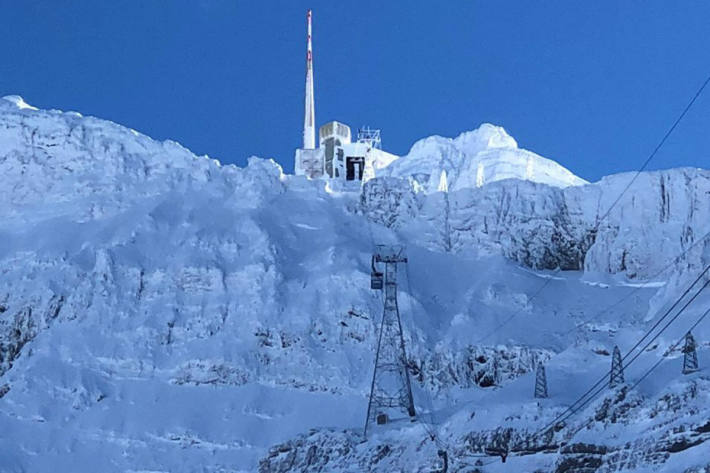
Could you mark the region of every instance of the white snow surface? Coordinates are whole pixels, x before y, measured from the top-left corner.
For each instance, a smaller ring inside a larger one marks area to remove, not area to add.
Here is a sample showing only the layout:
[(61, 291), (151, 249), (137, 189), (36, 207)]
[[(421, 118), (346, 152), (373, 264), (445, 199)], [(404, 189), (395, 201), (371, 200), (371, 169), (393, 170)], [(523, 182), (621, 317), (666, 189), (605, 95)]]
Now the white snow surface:
[(18, 109), (24, 109), (37, 110), (37, 108), (30, 105), (26, 103), (22, 97), (17, 95), (9, 95), (1, 98), (0, 104), (0, 108), (4, 107), (7, 108), (12, 108), (13, 106)]
[[(326, 182), (285, 175), (274, 161), (251, 158), (247, 167), (224, 166), (206, 157), (197, 157), (174, 141), (158, 142), (125, 127), (79, 114), (36, 110), (15, 96), (0, 101), (0, 217), (0, 433), (0, 472), (275, 471), (432, 471), (440, 463), (422, 422), (399, 422), (375, 431), (366, 443), (361, 441), (378, 322), (382, 309), (381, 295), (369, 289), (370, 256), (374, 242), (406, 243), (410, 265), (401, 273), (400, 304), (418, 411), (450, 451), (450, 471), (473, 471), (471, 454), (535, 431), (561, 411), (608, 369), (613, 345), (627, 350), (710, 260), (708, 245), (700, 239), (710, 228), (710, 172), (694, 168), (644, 173), (592, 236), (597, 221), (632, 176), (623, 173), (589, 185), (533, 154), (535, 183), (520, 177), (520, 156), (527, 156), (501, 128), (486, 126), (449, 141), (445, 160), (425, 171), (434, 178), (432, 191), (418, 192), (420, 182), (405, 177), (407, 156), (393, 164), (392, 176), (371, 180), (361, 191), (333, 191)], [(707, 471), (710, 404), (707, 370), (710, 322), (695, 329), (702, 371), (683, 377), (678, 350), (635, 390), (607, 390), (555, 435), (555, 447), (518, 453), (516, 446), (507, 462), (483, 466), (480, 471), (559, 471), (571, 462), (601, 461), (598, 471)], [(625, 374), (632, 383), (674, 343), (710, 302), (703, 294)], [(535, 362), (546, 362), (551, 398), (538, 402), (532, 399)], [(478, 188), (470, 171), (483, 161), (495, 171)], [(446, 141), (436, 137), (417, 143), (409, 157), (428, 164), (413, 151)], [(449, 192), (436, 192), (445, 171)], [(660, 272), (675, 256), (690, 248), (686, 256)]]
[(449, 189), (453, 191), (473, 187), (480, 187), (485, 184), (507, 179), (517, 179), (540, 183), (562, 188), (570, 186), (582, 185), (587, 182), (553, 161), (542, 157), (532, 152), (518, 148), (517, 142), (501, 127), (483, 123), (478, 129), (462, 133), (456, 138), (446, 138), (439, 136), (431, 136), (415, 143), (407, 155), (396, 160), (378, 175), (401, 177), (413, 177), (426, 190), (437, 191), (440, 176), (443, 171), (447, 173)]

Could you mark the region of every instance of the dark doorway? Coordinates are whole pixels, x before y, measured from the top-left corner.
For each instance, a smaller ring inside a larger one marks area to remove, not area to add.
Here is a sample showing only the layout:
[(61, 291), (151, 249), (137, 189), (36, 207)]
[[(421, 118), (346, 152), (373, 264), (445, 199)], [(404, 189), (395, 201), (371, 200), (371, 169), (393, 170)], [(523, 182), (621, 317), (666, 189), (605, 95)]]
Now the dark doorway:
[(362, 180), (365, 160), (364, 157), (346, 157), (346, 180)]

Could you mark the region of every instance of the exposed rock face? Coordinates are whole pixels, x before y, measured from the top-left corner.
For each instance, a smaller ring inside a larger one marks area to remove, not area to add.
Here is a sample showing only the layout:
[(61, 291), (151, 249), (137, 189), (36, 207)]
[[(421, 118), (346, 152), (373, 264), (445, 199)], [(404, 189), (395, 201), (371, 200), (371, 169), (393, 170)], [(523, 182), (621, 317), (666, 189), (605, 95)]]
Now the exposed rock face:
[(366, 210), (368, 217), (375, 222), (390, 228), (397, 228), (415, 217), (418, 210), (414, 192), (411, 185), (407, 180), (392, 178), (377, 178), (366, 182), (362, 189), (360, 201), (362, 208)]
[[(382, 308), (378, 295), (369, 290), (369, 241), (366, 221), (356, 212), (359, 195), (348, 193), (336, 200), (319, 183), (284, 177), (274, 162), (252, 158), (244, 170), (195, 156), (174, 142), (161, 143), (112, 123), (75, 114), (24, 108), (0, 103), (0, 169), (7, 184), (0, 189), (0, 214), (6, 223), (0, 247), (0, 398), (9, 409), (0, 412), (0, 427), (30, 434), (14, 436), (14, 447), (0, 455), (19, 470), (57, 468), (91, 457), (99, 450), (126, 469), (170, 467), (171, 452), (152, 463), (142, 463), (157, 444), (179, 449), (190, 446), (193, 464), (220, 463), (250, 470), (264, 449), (309, 427), (332, 421), (327, 407), (347, 405), (347, 424), (358, 424), (369, 383), (372, 353)], [(418, 386), (433, 393), (458, 387), (505, 385), (528, 371), (533, 350), (519, 347), (473, 347), (465, 333), (461, 342), (433, 349), (424, 339), (440, 337), (416, 323), (405, 328)], [(417, 206), (410, 187), (402, 187), (401, 197), (380, 205), (382, 224), (396, 226), (389, 216), (408, 216)], [(96, 435), (84, 438), (81, 413), (121, 412), (106, 419)], [(491, 294), (469, 295), (498, 310), (510, 304)], [(124, 406), (143, 406), (147, 399), (159, 400), (151, 415)], [(312, 414), (310, 396), (326, 407), (320, 416)], [(78, 435), (87, 447), (66, 455)], [(224, 424), (193, 424), (192, 419), (225, 419)], [(430, 290), (423, 288), (419, 298), (436, 307)], [(417, 302), (403, 287), (401, 297), (411, 305)], [(43, 435), (33, 435), (36, 422), (44, 425)], [(73, 433), (57, 443), (56, 431)], [(519, 296), (523, 295), (529, 275), (523, 275)], [(253, 428), (261, 432), (258, 439), (247, 441)], [(124, 425), (141, 425), (140, 431), (127, 431)], [(245, 425), (243, 432), (234, 434), (234, 425)]]
[[(437, 456), (436, 445), (431, 441), (418, 441), (411, 444), (402, 443), (396, 444), (385, 442), (372, 446), (363, 442), (362, 434), (350, 431), (313, 431), (307, 435), (301, 436), (289, 442), (273, 447), (259, 463), (259, 473), (278, 473), (295, 472), (310, 473), (336, 471), (399, 472), (410, 471), (416, 473), (430, 473), (440, 467), (441, 461)], [(404, 467), (401, 459), (413, 456), (422, 457), (428, 459)]]
[[(379, 177), (365, 184), (361, 201), (363, 212), (376, 222), (394, 228), (412, 240), (436, 249), (461, 253), (501, 254), (531, 268), (544, 269), (580, 270), (615, 274), (621, 273), (630, 278), (646, 279), (653, 276), (679, 255), (703, 238), (710, 218), (710, 171), (685, 168), (643, 173), (606, 216), (607, 212), (633, 175), (625, 174), (608, 177), (595, 184), (560, 188), (524, 181), (498, 181), (480, 188), (465, 188), (455, 192), (417, 193), (412, 180)], [(693, 263), (709, 253), (710, 244), (706, 241), (693, 248), (692, 254), (674, 268), (701, 267)]]
[[(395, 471), (403, 465), (409, 465), (416, 471), (438, 471), (434, 448), (447, 449), (451, 472), (469, 472), (480, 466), (504, 460), (511, 463), (534, 457), (537, 467), (528, 471), (563, 473), (604, 473), (657, 470), (673, 460), (673, 456), (690, 449), (702, 449), (710, 443), (710, 424), (699, 414), (708, 396), (698, 391), (710, 385), (710, 380), (704, 378), (687, 382), (680, 391), (671, 390), (654, 401), (656, 406), (649, 410), (648, 401), (630, 393), (627, 386), (612, 392), (586, 410), (582, 418), (542, 433), (533, 427), (505, 427), (467, 432), (460, 438), (446, 438), (452, 426), (446, 428), (412, 429), (404, 439), (393, 432), (378, 435), (376, 442), (358, 443), (356, 433), (325, 431), (313, 431), (285, 444), (275, 446), (260, 464), (260, 473), (288, 471), (346, 471), (356, 465), (364, 467), (364, 471)], [(620, 440), (614, 435), (619, 424), (639, 431), (638, 437), (631, 441)], [(526, 419), (526, 414), (517, 414), (505, 419), (506, 423), (514, 424)], [(395, 455), (400, 458), (399, 463), (378, 464), (377, 460)], [(550, 420), (543, 416), (527, 418), (543, 425)], [(700, 469), (675, 470), (671, 467), (667, 471), (704, 471)], [(431, 432), (440, 437), (435, 441), (430, 438)], [(475, 423), (475, 410), (471, 417)]]
[[(423, 176), (405, 179), (390, 177), (369, 181), (361, 194), (282, 174), (275, 162), (253, 158), (243, 170), (194, 155), (174, 142), (160, 143), (118, 125), (77, 114), (35, 110), (15, 99), (0, 101), (0, 215), (4, 224), (0, 234), (0, 431), (14, 433), (0, 444), (2, 467), (10, 471), (78, 471), (76, 465), (95, 467), (99, 457), (120, 471), (254, 471), (261, 459), (262, 471), (431, 471), (443, 468), (438, 445), (419, 422), (394, 425), (394, 435), (379, 431), (363, 444), (360, 436), (382, 308), (381, 294), (368, 289), (373, 242), (405, 242), (411, 263), (400, 271), (399, 299), (417, 408), (425, 419), (430, 414), (425, 401), (431, 395), (438, 439), (452, 446), (450, 471), (477, 471), (467, 454), (495, 456), (510, 449), (508, 461), (532, 459), (518, 471), (552, 471), (567, 458), (576, 465), (615, 468), (623, 464), (672, 464), (674, 457), (702, 447), (707, 432), (706, 387), (700, 375), (695, 395), (681, 388), (645, 395), (607, 396), (571, 424), (540, 440), (531, 433), (564, 406), (563, 390), (585, 383), (587, 369), (606, 369), (610, 347), (636, 337), (655, 289), (631, 290), (623, 284), (606, 287), (585, 282), (580, 272), (550, 274), (519, 267), (581, 269), (646, 278), (662, 263), (659, 252), (669, 255), (698, 241), (698, 230), (707, 217), (707, 173), (693, 169), (644, 174), (638, 185), (652, 190), (626, 197), (594, 235), (595, 220), (626, 181), (623, 175), (592, 185), (552, 185), (509, 179), (470, 186), (468, 171), (452, 172), (450, 193), (430, 192)], [(536, 362), (546, 362), (552, 397), (539, 406), (532, 399), (531, 372)], [(699, 245), (665, 290), (672, 294), (704, 259)], [(485, 146), (517, 155), (509, 138), (494, 130)], [(598, 301), (633, 294), (628, 303), (598, 316)], [(621, 427), (640, 430), (637, 441), (615, 441), (610, 433)], [(452, 146), (470, 150), (486, 137), (473, 134)], [(698, 333), (701, 364), (708, 336)], [(670, 296), (659, 293), (653, 304), (665, 304)], [(643, 226), (630, 216), (638, 214), (653, 225)], [(519, 165), (494, 172), (521, 172)], [(597, 317), (577, 332), (578, 322)], [(334, 426), (304, 435), (311, 427)]]
[(481, 387), (485, 388), (503, 384), (518, 377), (534, 371), (536, 363), (544, 363), (551, 357), (552, 353), (541, 349), (532, 349), (528, 347), (504, 346), (495, 347), (477, 346), (469, 346), (461, 351), (454, 352), (448, 351), (429, 354), (423, 359), (410, 359), (410, 368), (415, 380), (428, 389), (438, 393), (441, 389), (457, 386), (465, 388)]
[[(683, 271), (691, 266), (694, 271), (708, 263), (709, 247), (707, 239), (701, 241), (710, 229), (707, 223), (710, 210), (710, 171), (692, 168), (680, 168), (664, 171), (642, 173), (600, 226), (598, 234), (585, 259), (585, 270), (625, 274), (629, 277), (643, 279), (654, 275), (675, 257), (692, 246), (692, 251), (674, 269)], [(601, 217), (617, 198), (621, 190), (632, 178), (633, 174), (620, 174), (604, 178), (596, 185), (599, 189), (598, 207), (591, 215), (587, 209), (587, 219)], [(583, 188), (568, 190), (578, 203), (576, 207), (582, 209)]]
[(46, 329), (59, 316), (65, 301), (64, 296), (52, 295), (46, 300), (36, 300), (36, 306), (26, 306), (16, 310), (14, 314), (9, 316), (5, 314), (13, 309), (9, 305), (10, 300), (15, 303), (15, 298), (5, 297), (5, 301), (0, 307), (0, 356), (0, 376), (12, 367), (13, 363), (21, 354), (24, 346), (38, 335), (40, 330)]

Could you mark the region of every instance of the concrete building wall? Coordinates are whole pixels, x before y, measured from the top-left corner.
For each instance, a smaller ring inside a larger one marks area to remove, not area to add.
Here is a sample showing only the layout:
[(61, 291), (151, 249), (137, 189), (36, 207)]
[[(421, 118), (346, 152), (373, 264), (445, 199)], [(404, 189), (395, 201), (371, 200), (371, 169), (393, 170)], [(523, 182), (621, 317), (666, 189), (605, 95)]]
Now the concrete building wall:
[(319, 148), (315, 149), (296, 149), (294, 172), (297, 175), (304, 175), (312, 179), (316, 179), (326, 177), (324, 174), (324, 148)]

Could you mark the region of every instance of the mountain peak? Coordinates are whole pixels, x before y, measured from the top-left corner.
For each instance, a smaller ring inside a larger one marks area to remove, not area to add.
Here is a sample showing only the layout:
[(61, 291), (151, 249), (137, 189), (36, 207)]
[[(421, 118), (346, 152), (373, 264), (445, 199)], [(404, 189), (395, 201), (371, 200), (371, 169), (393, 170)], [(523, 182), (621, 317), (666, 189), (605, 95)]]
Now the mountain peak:
[(8, 95), (4, 96), (0, 102), (0, 107), (14, 107), (18, 109), (24, 109), (37, 110), (37, 108), (30, 105), (26, 103), (22, 97), (18, 95)]
[(425, 189), (436, 189), (439, 177), (444, 170), (449, 180), (449, 189), (454, 190), (481, 186), (489, 183), (506, 179), (520, 179), (561, 188), (588, 183), (556, 162), (526, 150), (518, 148), (517, 142), (502, 127), (485, 123), (475, 130), (463, 132), (455, 138), (433, 136), (417, 141), (412, 147), (409, 153), (391, 164), (386, 171), (392, 177), (413, 177)]
[(483, 123), (477, 129), (463, 132), (457, 137), (453, 141), (462, 149), (470, 150), (476, 152), (482, 149), (499, 148), (513, 148), (517, 149), (518, 145), (515, 139), (507, 133), (503, 127), (494, 125), (489, 123)]

